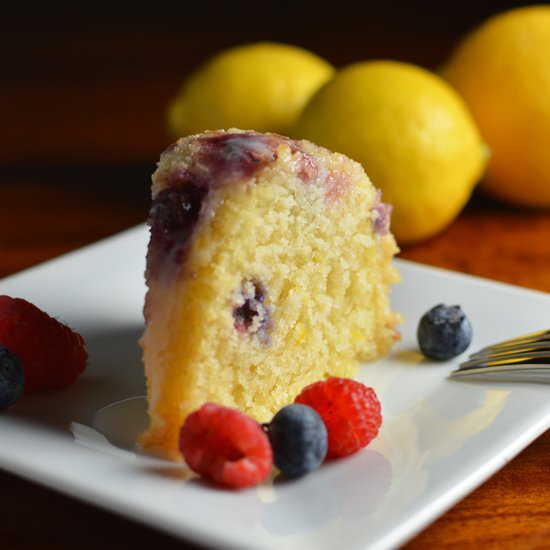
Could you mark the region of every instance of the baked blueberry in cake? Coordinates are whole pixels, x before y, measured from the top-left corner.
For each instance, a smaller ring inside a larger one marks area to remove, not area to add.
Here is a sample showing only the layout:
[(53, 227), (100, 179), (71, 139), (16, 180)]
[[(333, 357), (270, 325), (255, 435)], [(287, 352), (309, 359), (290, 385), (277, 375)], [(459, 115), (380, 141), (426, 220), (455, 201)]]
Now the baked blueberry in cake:
[(208, 132), (183, 138), (164, 151), (153, 176), (149, 242), (146, 265), (145, 331), (141, 339), (145, 368), (150, 425), (139, 441), (144, 447), (177, 458), (178, 432), (186, 416), (207, 401), (235, 407), (263, 422), (295, 398), (305, 385), (328, 376), (354, 376), (359, 363), (385, 355), (396, 338), (397, 316), (390, 310), (389, 289), (398, 276), (391, 262), (397, 248), (389, 226), (390, 211), (358, 163), (306, 141), (296, 141), (280, 135), (234, 130)]

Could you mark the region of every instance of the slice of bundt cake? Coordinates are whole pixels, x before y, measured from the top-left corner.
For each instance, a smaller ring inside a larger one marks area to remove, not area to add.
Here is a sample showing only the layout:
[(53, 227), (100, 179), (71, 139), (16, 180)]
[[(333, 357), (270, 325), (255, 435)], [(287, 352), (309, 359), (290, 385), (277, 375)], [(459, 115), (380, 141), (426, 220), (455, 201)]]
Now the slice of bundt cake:
[(291, 402), (304, 386), (329, 375), (353, 376), (359, 361), (373, 359), (387, 352), (396, 335), (397, 316), (390, 311), (388, 286), (398, 278), (390, 262), (397, 248), (389, 229), (389, 210), (358, 163), (306, 141), (295, 141), (279, 135), (232, 130), (203, 133), (181, 139), (163, 153), (153, 178), (149, 244), (146, 271), (147, 293), (144, 310), (146, 326), (141, 342), (146, 373), (150, 424), (140, 441), (143, 446), (176, 457), (178, 432), (187, 414), (207, 401), (235, 407), (265, 422), (282, 406)]

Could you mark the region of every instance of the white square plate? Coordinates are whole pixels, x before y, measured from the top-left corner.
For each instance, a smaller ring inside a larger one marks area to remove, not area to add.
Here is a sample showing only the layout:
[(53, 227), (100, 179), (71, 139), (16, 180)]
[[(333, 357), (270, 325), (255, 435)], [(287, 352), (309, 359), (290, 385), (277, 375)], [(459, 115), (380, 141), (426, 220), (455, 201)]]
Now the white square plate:
[(375, 388), (382, 402), (384, 421), (380, 436), (366, 449), (349, 458), (329, 463), (303, 479), (287, 482), (272, 479), (257, 488), (239, 492), (216, 489), (188, 476), (184, 467), (133, 452), (133, 442), (144, 421), (144, 399), (144, 381), (137, 340), (142, 330), (143, 276), (147, 231), (140, 226), (88, 247), (0, 281), (0, 293), (26, 298), (79, 331), (88, 342), (90, 361), (86, 373), (69, 389), (25, 398), (0, 416), (0, 467), (50, 487), (183, 538), (218, 547), (239, 548), (332, 549), (389, 548), (402, 544), (496, 471), (550, 426), (550, 402), (547, 384), (450, 381), (448, 375), (461, 358), (441, 364), (427, 363), (418, 352), (414, 335), (420, 315), (437, 303), (460, 304), (473, 322), (474, 338), (470, 351), (503, 338), (550, 327), (550, 295), (398, 260), (403, 280), (393, 291), (394, 307), (405, 315), (401, 342), (387, 359), (361, 367), (358, 378)]

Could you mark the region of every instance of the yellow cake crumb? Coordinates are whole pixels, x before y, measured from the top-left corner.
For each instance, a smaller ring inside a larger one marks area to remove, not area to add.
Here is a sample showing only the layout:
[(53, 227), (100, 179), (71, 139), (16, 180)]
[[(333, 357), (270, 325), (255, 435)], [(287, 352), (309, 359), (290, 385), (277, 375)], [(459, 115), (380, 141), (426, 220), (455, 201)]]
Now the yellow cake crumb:
[[(174, 193), (184, 193), (187, 185), (204, 191), (192, 228), (185, 241), (166, 247), (165, 236), (156, 225), (164, 214), (153, 206), (151, 218), (152, 232), (147, 268), (146, 329), (141, 339), (146, 375), (150, 425), (139, 441), (143, 446), (177, 458), (178, 432), (187, 414), (208, 401), (238, 408), (264, 423), (281, 407), (291, 402), (305, 385), (330, 375), (353, 377), (360, 361), (374, 359), (387, 353), (395, 339), (397, 318), (389, 306), (389, 286), (399, 278), (390, 261), (398, 249), (390, 232), (380, 225), (381, 208), (378, 194), (358, 163), (305, 141), (296, 142), (280, 136), (233, 130), (204, 133), (182, 139), (163, 154), (153, 178), (153, 200)], [(157, 240), (167, 249), (159, 253)]]

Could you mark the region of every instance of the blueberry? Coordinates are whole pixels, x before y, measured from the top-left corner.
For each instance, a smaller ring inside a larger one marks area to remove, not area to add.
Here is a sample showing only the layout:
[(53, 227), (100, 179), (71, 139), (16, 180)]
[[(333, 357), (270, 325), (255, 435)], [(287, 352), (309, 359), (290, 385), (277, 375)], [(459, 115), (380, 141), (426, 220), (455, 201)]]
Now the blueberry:
[(152, 203), (148, 221), (151, 233), (148, 255), (148, 265), (149, 275), (154, 277), (161, 272), (162, 263), (167, 254), (176, 262), (181, 261), (189, 238), (193, 231), (198, 221), (202, 204), (206, 196), (207, 190), (196, 186), (192, 182), (182, 181), (178, 186), (166, 188), (159, 192)]
[(417, 340), (423, 354), (430, 358), (438, 360), (447, 360), (460, 354), (470, 345), (472, 337), (472, 326), (459, 305), (451, 306), (439, 304), (425, 313), (420, 320), (417, 331)]
[(5, 410), (16, 402), (23, 392), (24, 386), (24, 372), (18, 357), (7, 348), (0, 345), (0, 410)]
[(292, 404), (284, 407), (276, 413), (266, 430), (273, 449), (274, 463), (287, 478), (298, 478), (316, 469), (323, 461), (327, 452), (327, 431), (324, 423), (319, 414), (309, 406), (300, 404)]
[(236, 295), (237, 303), (233, 309), (234, 326), (237, 331), (241, 333), (248, 333), (252, 334), (256, 333), (267, 343), (269, 340), (267, 336), (271, 323), (270, 318), (270, 308), (265, 304), (266, 298), (266, 288), (258, 281), (253, 279), (244, 281), (240, 290)]

